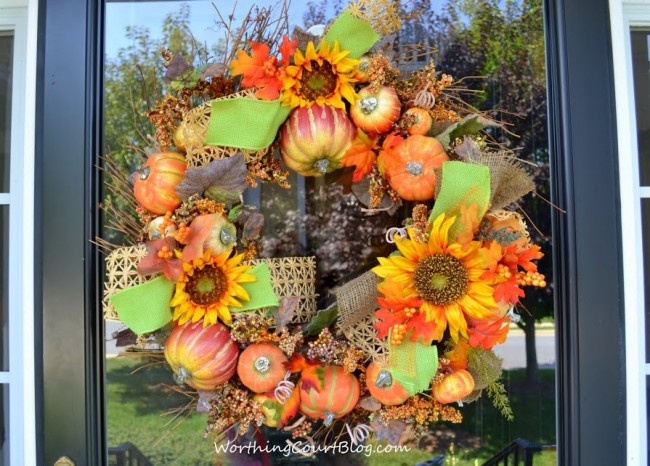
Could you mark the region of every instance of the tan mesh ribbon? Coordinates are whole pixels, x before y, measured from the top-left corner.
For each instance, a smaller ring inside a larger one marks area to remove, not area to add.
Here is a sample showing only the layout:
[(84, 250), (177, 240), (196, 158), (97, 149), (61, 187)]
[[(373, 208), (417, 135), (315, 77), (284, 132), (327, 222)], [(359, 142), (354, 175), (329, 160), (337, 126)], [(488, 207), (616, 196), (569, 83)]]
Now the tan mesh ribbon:
[(377, 286), (380, 281), (379, 277), (371, 271), (369, 271), (333, 291), (337, 299), (338, 313), (338, 325), (341, 330), (345, 330), (357, 324), (365, 318), (373, 313), (378, 307), (376, 299), (378, 295)]

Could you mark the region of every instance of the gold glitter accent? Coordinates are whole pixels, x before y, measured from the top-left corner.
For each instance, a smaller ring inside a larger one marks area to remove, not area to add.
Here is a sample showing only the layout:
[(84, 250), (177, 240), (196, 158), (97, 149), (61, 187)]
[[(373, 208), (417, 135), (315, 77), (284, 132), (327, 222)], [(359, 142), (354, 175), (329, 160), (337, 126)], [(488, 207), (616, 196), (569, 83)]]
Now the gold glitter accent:
[(437, 305), (444, 306), (453, 303), (463, 296), (467, 292), (468, 278), (467, 271), (461, 262), (453, 256), (444, 254), (437, 254), (428, 257), (420, 261), (413, 275), (413, 279), (417, 290), (420, 296), (427, 301)]

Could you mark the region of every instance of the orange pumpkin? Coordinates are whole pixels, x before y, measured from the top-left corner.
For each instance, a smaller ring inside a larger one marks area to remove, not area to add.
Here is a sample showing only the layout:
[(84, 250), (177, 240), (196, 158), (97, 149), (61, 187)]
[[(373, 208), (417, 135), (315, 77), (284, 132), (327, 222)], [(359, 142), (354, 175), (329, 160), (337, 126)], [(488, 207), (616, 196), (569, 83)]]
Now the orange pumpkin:
[(165, 152), (151, 155), (147, 161), (137, 172), (134, 187), (134, 194), (136, 199), (142, 207), (156, 214), (164, 214), (168, 211), (172, 211), (181, 205), (182, 201), (176, 193), (175, 188), (183, 179), (186, 171), (186, 162), (184, 156), (175, 152)]
[(384, 405), (390, 406), (402, 404), (411, 396), (400, 383), (392, 378), (389, 371), (377, 362), (373, 362), (367, 367), (366, 374), (366, 381), (367, 387), (371, 395), (378, 401)]
[(309, 417), (317, 419), (323, 419), (326, 426), (331, 424), (334, 419), (344, 416), (354, 408), (359, 398), (359, 384), (357, 378), (352, 374), (345, 373), (342, 366), (323, 366), (309, 367), (303, 370), (300, 385), (300, 394), (301, 400), (300, 411)]
[(222, 324), (209, 325), (204, 327), (202, 322), (188, 323), (175, 327), (165, 342), (164, 353), (166, 359), (176, 376), (176, 381), (180, 384), (184, 383), (198, 390), (212, 390), (226, 382), (235, 374), (239, 350), (237, 344), (231, 339), (229, 330)]
[(238, 376), (243, 384), (252, 391), (256, 393), (264, 393), (275, 389), (277, 385), (285, 376), (286, 370), (284, 365), (288, 360), (285, 354), (275, 345), (271, 343), (257, 343), (249, 346), (241, 353), (237, 369)]
[(429, 112), (422, 108), (418, 107), (414, 107), (407, 110), (404, 114), (403, 118), (406, 117), (412, 120), (412, 123), (407, 128), (407, 132), (411, 135), (426, 135), (429, 130), (431, 129), (433, 121)]
[(474, 389), (475, 384), (472, 376), (467, 370), (459, 370), (448, 375), (439, 383), (433, 386), (433, 393), (434, 397), (439, 403), (446, 404), (459, 401), (468, 396)]
[(409, 201), (426, 201), (435, 198), (436, 180), (435, 169), (441, 168), (442, 164), (450, 159), (440, 142), (434, 138), (420, 135), (414, 135), (404, 139), (397, 137), (387, 137), (378, 160), (378, 165), (385, 178), (402, 199)]

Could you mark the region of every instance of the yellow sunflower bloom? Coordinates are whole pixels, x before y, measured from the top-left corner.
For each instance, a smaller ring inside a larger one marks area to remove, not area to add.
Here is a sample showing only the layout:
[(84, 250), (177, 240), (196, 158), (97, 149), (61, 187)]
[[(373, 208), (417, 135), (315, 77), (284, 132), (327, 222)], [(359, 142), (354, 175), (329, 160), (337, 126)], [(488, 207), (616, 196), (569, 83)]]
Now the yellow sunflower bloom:
[(257, 277), (247, 272), (253, 267), (249, 265), (239, 265), (245, 255), (241, 254), (230, 257), (230, 250), (218, 255), (213, 255), (209, 249), (203, 256), (190, 262), (183, 264), (183, 273), (176, 284), (175, 293), (169, 305), (174, 308), (173, 318), (180, 326), (189, 321), (197, 322), (203, 318), (203, 325), (216, 324), (218, 320), (229, 326), (232, 322), (229, 306), (242, 307), (242, 301), (249, 301), (250, 297), (241, 284), (255, 281)]
[(402, 285), (404, 297), (417, 296), (423, 301), (419, 311), (426, 314), (426, 320), (435, 322), (438, 341), (448, 326), (453, 341), (458, 341), (460, 335), (468, 339), (466, 316), (479, 319), (490, 318), (497, 307), (494, 297), (494, 289), (489, 280), (480, 279), (488, 267), (481, 241), (472, 241), (465, 244), (451, 243), (449, 239), (449, 231), (456, 217), (446, 218), (443, 213), (433, 223), (428, 242), (420, 244), (414, 240), (414, 232), (408, 228), (409, 238), (396, 239), (396, 244), (401, 254), (385, 258), (379, 258), (380, 265), (372, 269), (378, 276)]
[(347, 58), (349, 51), (341, 51), (337, 40), (332, 47), (322, 40), (317, 50), (312, 42), (309, 42), (304, 54), (298, 49), (293, 56), (294, 64), (286, 67), (286, 74), (283, 85), (283, 98), (282, 103), (291, 107), (307, 107), (315, 104), (322, 105), (326, 104), (344, 110), (345, 106), (343, 99), (353, 104), (356, 96), (352, 83), (356, 82), (353, 75), (360, 61), (355, 59)]

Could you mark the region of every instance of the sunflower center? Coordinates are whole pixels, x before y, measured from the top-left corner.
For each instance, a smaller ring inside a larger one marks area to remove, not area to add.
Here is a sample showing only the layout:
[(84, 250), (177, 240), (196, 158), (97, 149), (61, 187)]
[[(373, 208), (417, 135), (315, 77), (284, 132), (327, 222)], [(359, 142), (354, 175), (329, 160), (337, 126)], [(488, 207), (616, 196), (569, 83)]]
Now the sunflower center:
[(320, 97), (327, 97), (333, 93), (336, 89), (337, 81), (337, 76), (329, 62), (323, 62), (322, 65), (312, 59), (311, 64), (311, 70), (303, 69), (301, 80), (302, 85), (300, 91), (303, 97), (308, 100), (313, 101)]
[(185, 288), (192, 302), (199, 305), (208, 305), (216, 303), (222, 297), (226, 290), (227, 286), (227, 281), (224, 272), (218, 267), (210, 265), (206, 265), (201, 269), (195, 269), (193, 275), (189, 278)]
[(414, 273), (413, 278), (417, 291), (422, 298), (431, 303), (438, 305), (448, 305), (456, 301), (466, 294), (468, 283), (468, 276), (467, 271), (461, 262), (453, 256), (444, 254), (437, 254), (428, 257), (420, 261)]

